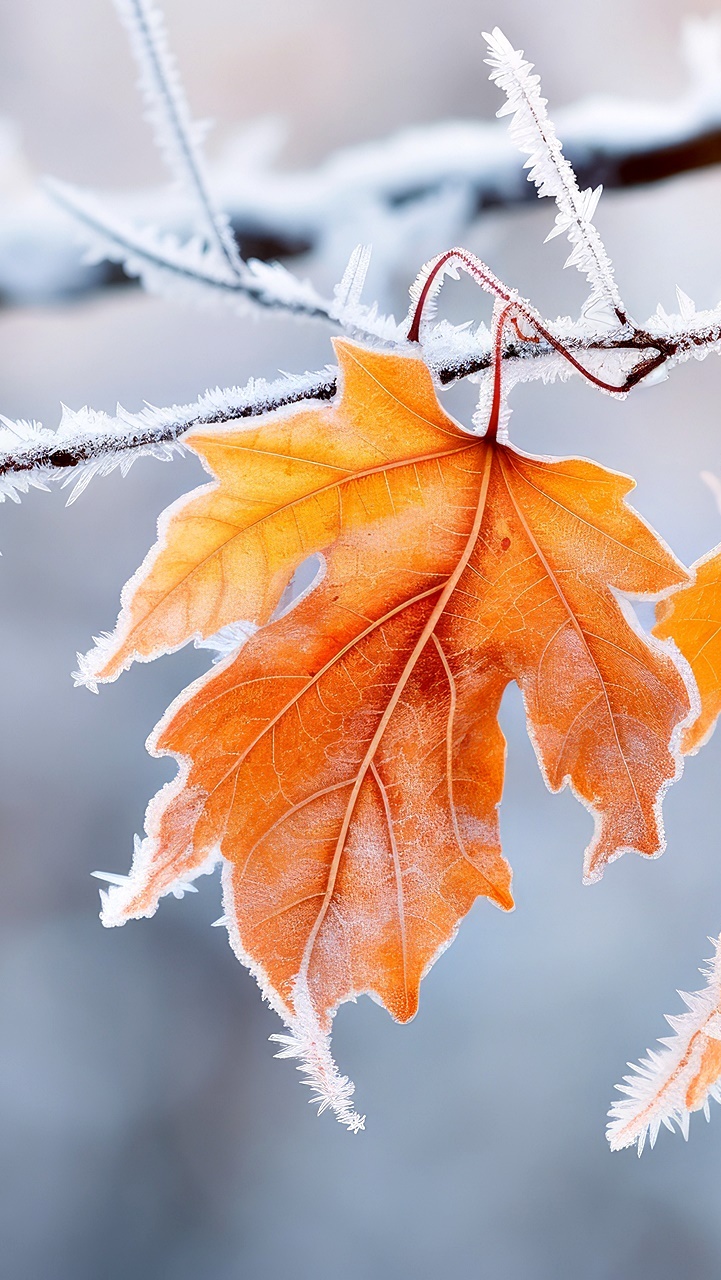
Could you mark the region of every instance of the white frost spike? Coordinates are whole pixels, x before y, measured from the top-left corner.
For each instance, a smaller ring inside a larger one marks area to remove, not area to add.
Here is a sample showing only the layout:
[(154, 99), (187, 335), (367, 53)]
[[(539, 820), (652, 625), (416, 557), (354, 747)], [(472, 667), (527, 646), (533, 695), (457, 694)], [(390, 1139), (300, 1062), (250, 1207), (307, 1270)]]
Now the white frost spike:
[(149, 894), (148, 887), (157, 868), (158, 841), (154, 835), (148, 833), (145, 838), (135, 837), (133, 862), (129, 876), (100, 872), (95, 874), (110, 884), (110, 890), (101, 890), (101, 921), (105, 927), (122, 926), (127, 920), (153, 916), (162, 897), (171, 894), (178, 896), (194, 888), (193, 881), (222, 864), (224, 915), (214, 923), (217, 927), (226, 926), (232, 948), (239, 959), (257, 980), (263, 995), (284, 1021), (290, 1033), (271, 1037), (282, 1045), (278, 1056), (300, 1058), (299, 1069), (313, 1091), (312, 1100), (321, 1111), (331, 1109), (342, 1124), (355, 1133), (364, 1127), (364, 1117), (355, 1112), (351, 1101), (354, 1091), (354, 1084), (339, 1072), (332, 1058), (329, 1035), (321, 1026), (309, 995), (305, 977), (297, 976), (291, 1007), (282, 1000), (264, 970), (245, 951), (240, 935), (234, 903), (233, 865), (223, 858), (217, 845), (210, 849), (200, 862), (195, 856), (187, 860), (182, 879), (178, 879)]
[[(437, 255), (425, 263), (409, 288), (410, 306), (406, 323), (407, 332), (414, 316), (418, 303), (423, 299), (422, 329), (424, 333), (424, 350), (428, 338), (434, 335), (455, 336), (467, 330), (467, 325), (449, 326), (445, 321), (431, 329), (430, 322), (436, 313), (438, 297), (446, 279), (458, 281), (460, 277), (460, 271), (464, 269), (464, 251), (460, 249), (452, 251), (453, 256), (447, 251)], [(506, 296), (505, 288), (490, 270), (486, 269), (489, 285), (497, 285), (496, 295)], [(519, 296), (512, 290), (506, 295), (513, 298)]]
[(597, 328), (610, 330), (618, 330), (619, 322), (617, 314), (609, 301), (591, 296), (587, 301), (582, 310), (583, 318)]
[[(300, 280), (278, 263), (269, 264), (253, 260), (244, 264), (241, 275), (213, 248), (207, 249), (198, 237), (182, 243), (176, 235), (163, 232), (151, 226), (136, 227), (110, 211), (93, 194), (56, 180), (46, 180), (45, 186), (52, 199), (80, 224), (82, 238), (87, 246), (87, 261), (97, 262), (105, 259), (122, 264), (128, 275), (139, 278), (148, 292), (177, 297), (198, 304), (207, 303), (228, 305), (240, 313), (246, 312), (250, 303), (272, 308), (281, 308), (297, 315), (330, 318), (333, 305), (320, 297), (309, 282)], [(358, 321), (354, 327), (365, 327)]]
[(244, 277), (245, 284), (254, 294), (270, 303), (304, 311), (309, 314), (330, 315), (330, 304), (319, 295), (309, 281), (299, 279), (279, 262), (266, 262), (256, 259), (250, 259), (246, 266)]
[[(337, 322), (349, 332), (366, 338), (375, 337), (392, 344), (402, 342), (405, 336), (402, 327), (397, 324), (394, 317), (380, 314), (377, 305), (368, 306), (360, 302), (372, 256), (372, 246), (360, 244), (353, 251), (340, 282), (335, 286), (333, 301), (327, 307), (329, 317)], [(327, 305), (316, 297), (316, 305)]]
[(696, 306), (694, 302), (681, 288), (677, 286), (676, 292), (680, 313), (681, 319), (690, 319), (696, 315)]
[(208, 638), (195, 637), (193, 646), (198, 649), (207, 649), (214, 652), (214, 663), (220, 661), (232, 653), (237, 652), (258, 629), (257, 625), (251, 621), (241, 621), (234, 623), (228, 624)]
[(33, 488), (48, 492), (50, 487), (47, 481), (50, 477), (47, 473), (11, 474), (0, 476), (0, 503), (7, 498), (17, 504), (21, 501), (20, 494), (27, 494)]
[(365, 1117), (353, 1109), (352, 1102), (355, 1086), (349, 1078), (339, 1073), (330, 1051), (330, 1037), (321, 1028), (302, 979), (297, 979), (294, 993), (295, 1017), (291, 1018), (284, 1012), (283, 1017), (289, 1027), (290, 1034), (273, 1034), (270, 1040), (283, 1046), (275, 1056), (279, 1058), (296, 1058), (300, 1060), (297, 1070), (302, 1073), (303, 1081), (312, 1091), (310, 1103), (317, 1106), (319, 1115), (328, 1109), (332, 1110), (338, 1120), (352, 1132), (359, 1132), (365, 1128)]
[(153, 127), (157, 143), (171, 171), (187, 191), (197, 209), (201, 228), (210, 245), (237, 277), (245, 270), (227, 219), (215, 209), (209, 194), (200, 144), (207, 127), (192, 120), (174, 59), (169, 49), (163, 13), (151, 0), (115, 0), (117, 11), (130, 36), (132, 49), (140, 70), (140, 84), (146, 105), (147, 116)]
[(565, 233), (574, 248), (568, 262), (584, 273), (592, 289), (587, 308), (600, 300), (610, 303), (614, 310), (623, 313), (624, 309), (614, 278), (612, 265), (592, 220), (602, 189), (580, 191), (573, 169), (564, 156), (561, 145), (546, 110), (547, 100), (541, 96), (539, 75), (533, 75), (533, 64), (525, 60), (522, 51), (515, 49), (497, 26), (492, 33), (484, 33), (490, 56), (486, 61), (491, 68), (490, 78), (506, 93), (508, 99), (497, 115), (511, 115), (510, 133), (513, 141), (528, 158), (525, 164), (540, 196), (553, 196), (559, 209), (551, 236)]
[(711, 939), (716, 953), (701, 971), (708, 983), (705, 989), (692, 993), (678, 992), (689, 1012), (666, 1018), (675, 1034), (660, 1040), (661, 1050), (647, 1050), (647, 1056), (636, 1065), (630, 1064), (633, 1074), (624, 1077), (624, 1083), (615, 1087), (626, 1097), (613, 1104), (609, 1112), (611, 1121), (607, 1128), (607, 1138), (613, 1151), (637, 1144), (639, 1156), (648, 1136), (653, 1147), (661, 1124), (672, 1131), (675, 1124), (688, 1139), (691, 1110), (703, 1110), (708, 1118), (710, 1096), (721, 1102), (721, 1049), (719, 1055), (719, 1071), (715, 1074), (715, 1058), (710, 1065), (705, 1057), (721, 1039), (721, 939)]
[(673, 318), (667, 312), (663, 304), (659, 302), (655, 312), (651, 318), (651, 322), (655, 325), (656, 331), (662, 334), (672, 334), (674, 330)]
[(4, 428), (8, 430), (14, 438), (27, 441), (37, 438), (42, 435), (42, 428), (36, 421), (20, 420), (13, 421), (4, 415), (0, 413), (0, 422)]
[(335, 301), (334, 312), (340, 317), (348, 310), (353, 310), (359, 305), (371, 259), (372, 251), (372, 246), (359, 244), (353, 251), (341, 280), (334, 290), (334, 297)]
[[(136, 834), (134, 838), (134, 856), (130, 873), (124, 876), (113, 873), (96, 872), (92, 874), (110, 884), (110, 889), (100, 891), (102, 907), (100, 918), (103, 925), (109, 928), (123, 925), (128, 918), (138, 918), (152, 916), (157, 908), (157, 901), (144, 909), (137, 909), (137, 897), (144, 889), (154, 850), (153, 841), (147, 836), (144, 840)], [(200, 876), (212, 873), (220, 860), (217, 850), (212, 850), (206, 859), (198, 865), (188, 869), (185, 879), (179, 878), (166, 886), (159, 897), (170, 895), (181, 899), (185, 894), (199, 892), (193, 881)]]
[(233, 869), (231, 863), (223, 862), (223, 901), (230, 943), (239, 961), (248, 969), (259, 985), (263, 997), (282, 1019), (289, 1032), (276, 1034), (269, 1038), (282, 1046), (276, 1056), (283, 1058), (297, 1058), (304, 1081), (312, 1090), (311, 1102), (317, 1105), (320, 1112), (331, 1109), (338, 1120), (354, 1133), (363, 1129), (365, 1120), (351, 1105), (355, 1086), (346, 1076), (340, 1074), (332, 1057), (329, 1034), (322, 1029), (308, 993), (307, 983), (300, 976), (296, 978), (293, 994), (293, 1010), (282, 1000), (264, 968), (246, 952), (240, 934), (234, 902)]
[[(5, 457), (13, 460), (14, 468), (0, 475), (0, 503), (7, 498), (16, 502), (32, 488), (48, 491), (52, 480), (63, 488), (74, 485), (68, 503), (74, 502), (93, 476), (106, 476), (118, 467), (124, 477), (138, 457), (148, 456), (167, 462), (186, 449), (180, 436), (190, 427), (199, 423), (212, 423), (219, 428), (227, 422), (237, 431), (237, 420), (257, 415), (293, 398), (299, 398), (325, 386), (336, 376), (337, 371), (329, 366), (320, 372), (289, 375), (271, 382), (260, 379), (251, 380), (245, 387), (216, 388), (205, 393), (192, 404), (159, 408), (148, 405), (137, 414), (131, 414), (118, 405), (115, 417), (86, 407), (75, 411), (63, 406), (60, 424), (56, 432), (43, 429), (38, 422), (13, 422), (0, 416), (0, 466)], [(41, 458), (58, 444), (89, 459), (72, 467), (63, 468), (48, 466)], [(220, 642), (237, 638), (223, 635)], [(171, 439), (161, 439), (170, 430)], [(238, 632), (237, 644), (243, 639)]]
[(439, 254), (425, 264), (409, 288), (409, 295), (411, 303), (411, 315), (415, 305), (419, 302), (429, 279), (433, 274), (433, 279), (424, 304), (424, 319), (427, 323), (435, 313), (437, 299), (446, 278), (458, 281), (459, 277), (458, 269), (453, 259), (449, 258), (436, 273), (437, 265), (444, 254)]
[(242, 282), (225, 260), (221, 260), (216, 252), (204, 249), (197, 239), (182, 244), (177, 236), (148, 227), (142, 228), (131, 225), (112, 213), (92, 194), (57, 180), (46, 180), (45, 186), (53, 200), (81, 223), (84, 240), (88, 246), (87, 261), (107, 260), (122, 263), (129, 275), (139, 277), (148, 291), (164, 294), (171, 292), (187, 295), (199, 300), (199, 296), (216, 297), (233, 302), (238, 294), (243, 297)]
[(111, 458), (100, 458), (74, 469), (62, 482), (61, 487), (64, 488), (74, 481), (73, 487), (65, 505), (71, 506), (79, 498), (95, 475), (104, 473), (118, 465), (118, 460)]
[(197, 893), (198, 891), (197, 887), (193, 884), (189, 882), (177, 881), (170, 891), (175, 898), (180, 900), (184, 897), (185, 893)]
[(90, 873), (92, 877), (112, 885), (119, 886), (127, 885), (129, 878), (127, 874), (113, 873), (96, 870)]
[[(125, 889), (131, 883), (131, 877), (126, 874), (114, 873), (99, 871), (93, 871), (90, 875), (117, 888)], [(169, 891), (177, 898), (181, 900), (186, 892), (197, 893), (199, 889), (191, 882), (176, 881)], [(101, 891), (104, 909), (107, 905), (108, 895), (107, 891)], [(136, 850), (137, 848), (137, 838), (136, 836)]]
[(302, 1082), (312, 1090), (310, 1103), (317, 1106), (319, 1115), (328, 1109), (332, 1110), (339, 1121), (352, 1132), (357, 1133), (365, 1128), (365, 1117), (354, 1110), (351, 1102), (355, 1089), (353, 1082), (339, 1073), (332, 1058), (327, 1038), (319, 1029), (315, 1035), (299, 1032), (295, 1034), (273, 1034), (268, 1039), (282, 1046), (276, 1054), (276, 1058), (297, 1058), (301, 1060), (297, 1068), (303, 1077)]

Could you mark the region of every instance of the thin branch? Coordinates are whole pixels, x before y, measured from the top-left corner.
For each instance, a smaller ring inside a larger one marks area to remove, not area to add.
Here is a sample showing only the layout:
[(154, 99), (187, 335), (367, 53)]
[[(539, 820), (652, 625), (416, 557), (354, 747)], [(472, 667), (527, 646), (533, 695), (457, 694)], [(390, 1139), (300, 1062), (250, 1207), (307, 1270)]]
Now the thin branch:
[(208, 391), (192, 405), (161, 408), (148, 406), (135, 416), (119, 408), (115, 416), (85, 408), (75, 412), (66, 408), (57, 432), (50, 431), (33, 422), (12, 422), (0, 414), (0, 434), (3, 444), (11, 437), (13, 446), (0, 452), (0, 502), (6, 497), (16, 500), (31, 487), (47, 488), (48, 480), (60, 478), (61, 484), (77, 481), (78, 471), (83, 478), (99, 473), (106, 474), (120, 465), (125, 472), (137, 456), (168, 458), (187, 432), (195, 427), (212, 426), (257, 416), (304, 401), (328, 401), (335, 394), (337, 383), (335, 369), (328, 369), (299, 376), (288, 375), (273, 382), (252, 379), (244, 388)]
[[(515, 123), (511, 133), (531, 157), (531, 177), (542, 194), (552, 194), (560, 207), (557, 225), (567, 232), (575, 247), (571, 260), (584, 270), (592, 284), (592, 302), (612, 303), (615, 313), (611, 332), (590, 307), (580, 321), (544, 322), (531, 305), (496, 279), (485, 265), (463, 250), (451, 250), (425, 267), (411, 292), (413, 304), (407, 327), (359, 302), (370, 254), (366, 248), (356, 248), (331, 302), (279, 266), (241, 263), (241, 274), (230, 274), (201, 243), (181, 243), (166, 234), (128, 227), (110, 218), (90, 197), (66, 187), (56, 187), (56, 196), (82, 220), (94, 239), (96, 251), (121, 260), (148, 285), (178, 285), (232, 298), (247, 299), (335, 322), (349, 331), (399, 350), (421, 339), (421, 314), (428, 315), (445, 273), (460, 265), (512, 308), (517, 337), (509, 340), (499, 333), (494, 356), (489, 330), (439, 324), (423, 337), (423, 355), (441, 387), (468, 376), (482, 379), (494, 362), (512, 372), (510, 382), (580, 373), (605, 391), (621, 395), (671, 364), (721, 348), (721, 310), (696, 315), (691, 300), (679, 294), (681, 315), (669, 318), (660, 309), (643, 329), (628, 323), (605, 251), (589, 215), (598, 193), (581, 193), (546, 114), (537, 79), (528, 64), (496, 30), (492, 38), (492, 75), (507, 92)], [(115, 418), (86, 409), (76, 413), (66, 410), (56, 435), (34, 424), (4, 422), (0, 439), (0, 497), (12, 498), (61, 474), (77, 480), (71, 500), (94, 474), (104, 474), (118, 466), (124, 471), (143, 453), (167, 458), (191, 427), (236, 421), (307, 400), (332, 398), (337, 386), (333, 371), (207, 393), (194, 405), (161, 410), (150, 407), (135, 416), (120, 410)], [(170, 134), (175, 166), (182, 170), (194, 153), (189, 118), (161, 39), (136, 31), (138, 15), (156, 14), (150, 0), (118, 0), (141, 44), (143, 58), (156, 55), (147, 75), (161, 135)], [(532, 336), (521, 333), (516, 317), (524, 317), (532, 325)]]
[[(432, 311), (438, 293), (447, 275), (457, 276), (458, 269), (463, 270), (487, 293), (495, 299), (493, 336), (490, 343), (493, 354), (494, 386), (500, 386), (500, 369), (503, 359), (503, 332), (506, 321), (513, 324), (522, 345), (544, 341), (547, 347), (565, 359), (574, 370), (600, 389), (613, 394), (625, 394), (628, 389), (627, 378), (621, 383), (608, 381), (599, 377), (579, 361), (560, 339), (555, 337), (532, 304), (501, 282), (482, 260), (467, 250), (457, 247), (440, 254), (423, 268), (410, 290), (411, 302), (409, 317), (408, 342), (420, 342), (424, 314)], [(662, 362), (663, 356), (657, 351), (637, 378), (643, 377)], [(531, 326), (532, 333), (525, 337), (517, 323), (520, 316)], [(636, 328), (618, 317), (622, 327), (635, 337), (637, 333)], [(502, 309), (495, 314), (499, 304), (503, 304)]]
[(381, 313), (376, 305), (366, 306), (359, 302), (371, 250), (356, 247), (332, 299), (321, 298), (309, 281), (300, 279), (278, 263), (244, 262), (242, 276), (232, 277), (218, 267), (217, 258), (195, 239), (181, 243), (174, 235), (151, 228), (137, 228), (124, 224), (109, 214), (91, 193), (55, 181), (47, 184), (57, 204), (71, 213), (83, 230), (91, 260), (106, 257), (122, 264), (127, 272), (138, 277), (148, 291), (222, 303), (243, 314), (251, 303), (267, 310), (278, 310), (300, 317), (329, 322), (359, 336), (397, 342), (403, 335), (394, 318)]
[[(378, 331), (365, 323), (367, 310), (359, 302), (368, 261), (360, 274), (360, 283), (348, 287), (345, 275), (332, 302), (326, 302), (277, 263), (273, 268), (243, 262), (235, 250), (219, 265), (216, 251), (192, 242), (183, 245), (151, 228), (139, 229), (123, 226), (90, 195), (56, 183), (49, 190), (66, 210), (76, 216), (89, 238), (95, 256), (107, 254), (131, 274), (137, 274), (148, 289), (163, 292), (191, 286), (213, 297), (238, 298), (296, 314), (333, 320), (367, 336)], [(627, 317), (613, 275), (613, 267), (591, 218), (603, 189), (580, 191), (574, 172), (566, 160), (540, 90), (540, 77), (532, 74), (533, 66), (510, 44), (498, 27), (489, 39), (491, 78), (507, 94), (507, 102), (498, 115), (512, 114), (510, 135), (521, 151), (529, 156), (525, 166), (540, 196), (552, 195), (558, 208), (555, 228), (547, 238), (564, 231), (574, 247), (566, 265), (577, 265), (593, 287), (582, 314), (607, 319), (610, 306), (612, 323), (627, 324)], [(202, 174), (200, 154), (191, 135), (193, 127), (174, 65), (167, 50), (162, 16), (150, 0), (116, 0), (128, 28), (143, 72), (142, 84), (161, 147), (168, 151), (171, 167), (184, 178), (216, 240), (215, 249), (228, 249), (223, 223), (212, 210)], [(431, 307), (434, 276), (438, 272), (435, 290), (443, 283), (443, 263), (455, 262), (488, 285), (493, 279), (483, 264), (454, 249), (422, 274), (416, 285), (418, 306), (409, 328), (409, 339), (417, 342), (421, 312)], [(557, 345), (534, 312), (534, 327), (552, 346)], [(354, 282), (362, 260), (352, 257), (347, 271)], [(508, 296), (497, 281), (490, 286), (497, 296)]]
[[(32, 487), (47, 488), (50, 481), (85, 484), (93, 474), (105, 474), (119, 466), (125, 471), (138, 456), (168, 457), (192, 428), (241, 421), (306, 401), (329, 401), (337, 392), (336, 370), (330, 367), (313, 373), (283, 377), (273, 382), (251, 381), (246, 387), (208, 392), (193, 404), (159, 409), (149, 406), (136, 415), (121, 410), (114, 416), (85, 409), (75, 412), (66, 409), (57, 433), (34, 424), (0, 419), (0, 498), (15, 498)], [(504, 341), (502, 360), (514, 380), (551, 380), (574, 372), (567, 362), (569, 352), (592, 371), (610, 361), (618, 375), (615, 393), (622, 394), (683, 361), (721, 352), (721, 310), (688, 317), (655, 314), (643, 329), (628, 333), (579, 335), (577, 327), (560, 321), (548, 328), (549, 340), (530, 341), (518, 336)], [(486, 378), (493, 363), (489, 331), (472, 332), (440, 323), (427, 337), (422, 352), (441, 388), (468, 376)], [(454, 352), (453, 360), (446, 359), (449, 349)]]
[(165, 294), (181, 291), (191, 294), (200, 292), (241, 310), (251, 302), (264, 308), (284, 311), (307, 318), (334, 320), (332, 304), (319, 296), (309, 283), (301, 281), (281, 267), (261, 263), (244, 265), (243, 275), (232, 275), (218, 268), (218, 258), (195, 240), (181, 242), (171, 233), (157, 231), (153, 227), (136, 228), (114, 217), (91, 195), (67, 184), (54, 181), (46, 184), (56, 203), (72, 215), (83, 230), (90, 259), (118, 262), (129, 276), (139, 278), (147, 291)]
[(140, 70), (140, 85), (146, 104), (147, 115), (153, 126), (159, 149), (182, 188), (187, 191), (199, 215), (200, 227), (207, 236), (209, 247), (214, 249), (233, 277), (243, 276), (243, 265), (226, 215), (216, 209), (210, 195), (201, 149), (202, 127), (192, 120), (175, 62), (168, 46), (164, 15), (153, 0), (115, 0), (116, 9), (129, 35), (132, 49)]
[(555, 226), (546, 239), (565, 233), (573, 248), (566, 264), (576, 266), (586, 277), (593, 291), (583, 311), (590, 313), (599, 306), (610, 305), (619, 321), (625, 324), (626, 314), (614, 277), (613, 268), (600, 236), (592, 220), (603, 186), (581, 191), (575, 172), (565, 157), (554, 126), (546, 111), (547, 101), (541, 94), (540, 76), (533, 74), (533, 65), (523, 57), (523, 52), (514, 48), (497, 26), (491, 34), (483, 33), (489, 45), (490, 57), (485, 60), (492, 68), (490, 77), (506, 94), (507, 102), (497, 115), (511, 115), (510, 135), (519, 150), (528, 156), (524, 166), (528, 171), (528, 181), (534, 184), (540, 197), (552, 196), (558, 208)]

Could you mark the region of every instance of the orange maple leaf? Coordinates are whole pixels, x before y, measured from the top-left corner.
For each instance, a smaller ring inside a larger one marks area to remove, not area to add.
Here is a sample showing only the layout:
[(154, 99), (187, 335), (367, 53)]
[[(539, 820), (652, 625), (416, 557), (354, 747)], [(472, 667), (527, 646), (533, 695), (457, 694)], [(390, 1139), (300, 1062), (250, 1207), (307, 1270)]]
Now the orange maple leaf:
[(700, 702), (696, 707), (696, 716), (684, 732), (681, 745), (684, 753), (696, 753), (711, 735), (721, 708), (721, 546), (716, 548), (692, 566), (693, 581), (657, 606), (657, 622), (653, 633), (660, 639), (673, 641), (689, 665), (697, 683)]
[[(510, 909), (510, 870), (501, 852), (498, 824), (506, 746), (497, 718), (504, 689), (514, 679), (523, 691), (530, 733), (549, 789), (570, 785), (597, 820), (585, 865), (586, 880), (598, 879), (606, 863), (629, 849), (653, 857), (664, 848), (659, 799), (679, 771), (678, 739), (691, 706), (685, 683), (669, 651), (642, 633), (616, 594), (658, 596), (687, 581), (686, 570), (625, 500), (634, 482), (584, 459), (547, 460), (462, 430), (440, 407), (428, 369), (418, 356), (374, 351), (337, 340), (342, 386), (333, 404), (274, 411), (257, 425), (190, 432), (184, 439), (218, 480), (175, 504), (161, 520), (158, 544), (124, 592), (118, 628), (80, 663), (86, 683), (112, 679), (135, 658), (146, 660), (246, 619), (264, 628), (180, 696), (155, 731), (149, 749), (178, 759), (179, 776), (153, 799), (129, 879), (105, 895), (103, 920), (110, 925), (154, 913), (159, 897), (223, 859), (224, 906), (233, 947), (292, 1031), (284, 1052), (302, 1056), (318, 1095), (353, 1129), (363, 1123), (350, 1104), (352, 1085), (334, 1068), (327, 1038), (339, 1003), (369, 991), (403, 1022), (416, 1012), (420, 979), (449, 942), (477, 895)], [(323, 556), (323, 571), (311, 593), (275, 621), (272, 616), (296, 567), (313, 554)]]

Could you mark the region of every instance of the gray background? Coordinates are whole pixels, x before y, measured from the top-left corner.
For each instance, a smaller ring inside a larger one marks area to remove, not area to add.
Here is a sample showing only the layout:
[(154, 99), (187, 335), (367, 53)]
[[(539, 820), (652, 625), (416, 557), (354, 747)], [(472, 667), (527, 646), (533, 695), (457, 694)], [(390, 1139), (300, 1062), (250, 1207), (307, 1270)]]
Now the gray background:
[[(266, 1037), (279, 1027), (211, 921), (220, 913), (217, 882), (203, 880), (197, 897), (164, 901), (156, 919), (106, 933), (98, 923), (95, 867), (126, 870), (147, 799), (173, 770), (145, 755), (144, 739), (173, 696), (208, 660), (193, 650), (134, 670), (96, 698), (70, 684), (75, 651), (114, 621), (120, 587), (151, 543), (157, 512), (199, 478), (198, 464), (141, 461), (126, 479), (97, 480), (69, 511), (61, 494), (35, 494), (0, 511), (2, 630), (0, 1037), (0, 1270), (12, 1280), (280, 1280), (491, 1278), (495, 1280), (677, 1280), (715, 1280), (721, 1273), (721, 1117), (693, 1120), (691, 1144), (663, 1133), (653, 1155), (609, 1154), (603, 1137), (604, 1115), (625, 1062), (663, 1033), (662, 1013), (680, 1007), (673, 988), (698, 986), (696, 968), (721, 925), (718, 795), (721, 737), (693, 761), (665, 804), (670, 848), (658, 864), (625, 858), (593, 889), (579, 883), (590, 818), (568, 794), (550, 797), (542, 785), (514, 692), (503, 706), (510, 758), (502, 825), (519, 907), (509, 918), (480, 902), (425, 983), (418, 1018), (402, 1029), (368, 1000), (341, 1009), (334, 1034), (338, 1060), (356, 1081), (368, 1131), (355, 1138), (310, 1110), (291, 1064), (274, 1062)], [(552, 106), (596, 90), (664, 99), (684, 84), (676, 37), (684, 5), (668, 0), (561, 0), (395, 1), (281, 0), (167, 0), (166, 11), (195, 110), (228, 126), (270, 111), (290, 120), (287, 163), (312, 163), (343, 142), (381, 135), (402, 124), (492, 112), (499, 103), (485, 79), (480, 29), (498, 23), (539, 62)], [(187, 311), (128, 289), (70, 307), (0, 313), (0, 410), (56, 423), (60, 401), (109, 409), (191, 399), (206, 386), (321, 365), (330, 357), (324, 329)], [(0, 12), (0, 109), (20, 122), (33, 165), (67, 179), (109, 187), (156, 181), (161, 172), (140, 117), (126, 45), (106, 0), (7, 0)], [(638, 476), (637, 504), (684, 559), (693, 559), (721, 537), (721, 518), (697, 473), (721, 471), (718, 429), (721, 366), (712, 358), (619, 405), (580, 384), (518, 389), (511, 429), (517, 444), (544, 452), (581, 452)], [(631, 311), (642, 318), (661, 300), (671, 310), (676, 282), (705, 306), (721, 298), (721, 174), (708, 173), (604, 200), (599, 219)], [(583, 296), (579, 277), (561, 274), (562, 245), (541, 246), (553, 212), (542, 207), (488, 219), (466, 239), (548, 314), (576, 310)], [(456, 285), (445, 314), (477, 315), (477, 295)], [(448, 399), (458, 415), (473, 408), (466, 388)]]

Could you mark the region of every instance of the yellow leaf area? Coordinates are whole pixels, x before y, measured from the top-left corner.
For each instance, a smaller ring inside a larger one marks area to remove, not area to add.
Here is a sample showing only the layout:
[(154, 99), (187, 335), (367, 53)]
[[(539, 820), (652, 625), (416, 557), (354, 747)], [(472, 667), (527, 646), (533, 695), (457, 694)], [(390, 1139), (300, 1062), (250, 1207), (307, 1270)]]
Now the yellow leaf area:
[(700, 697), (700, 710), (697, 717), (684, 733), (682, 743), (684, 753), (695, 753), (710, 737), (721, 709), (721, 548), (717, 547), (692, 567), (693, 582), (659, 604), (654, 634), (661, 639), (673, 641), (689, 664), (696, 681)]
[[(341, 388), (333, 403), (275, 411), (253, 425), (191, 432), (185, 439), (217, 480), (174, 505), (161, 521), (158, 544), (126, 589), (116, 632), (83, 661), (87, 681), (111, 680), (135, 658), (146, 660), (245, 619), (261, 628), (238, 650), (181, 694), (158, 727), (150, 749), (178, 758), (180, 775), (152, 801), (128, 885), (110, 889), (103, 917), (108, 924), (154, 913), (159, 897), (222, 857), (226, 914), (233, 946), (294, 1033), (286, 1052), (304, 1056), (316, 1094), (354, 1128), (349, 1083), (335, 1075), (326, 1042), (333, 1011), (345, 1000), (369, 991), (403, 1022), (416, 1012), (420, 980), (478, 896), (510, 909), (510, 870), (501, 852), (498, 821), (506, 745), (496, 717), (508, 682), (520, 685), (536, 755), (551, 791), (570, 784), (597, 822), (584, 869), (590, 881), (626, 849), (654, 857), (663, 847), (658, 801), (679, 770), (676, 742), (691, 705), (684, 681), (668, 652), (629, 621), (615, 594), (659, 595), (688, 580), (683, 567), (625, 500), (634, 482), (583, 459), (544, 460), (466, 432), (440, 407), (428, 369), (418, 356), (375, 351), (337, 340)], [(294, 570), (313, 553), (323, 556), (324, 573), (314, 590), (284, 616), (270, 620)]]

